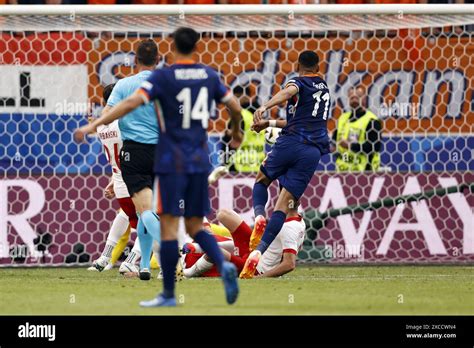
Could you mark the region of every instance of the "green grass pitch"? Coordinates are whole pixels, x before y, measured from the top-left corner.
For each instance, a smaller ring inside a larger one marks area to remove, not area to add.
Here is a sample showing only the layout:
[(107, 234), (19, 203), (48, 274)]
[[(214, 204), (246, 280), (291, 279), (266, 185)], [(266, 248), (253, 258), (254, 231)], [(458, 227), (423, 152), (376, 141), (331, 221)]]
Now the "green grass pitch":
[(103, 273), (89, 272), (84, 268), (34, 268), (0, 269), (0, 315), (38, 315), (47, 314), (80, 315), (129, 315), (133, 314), (156, 315), (166, 314), (225, 315), (251, 315), (266, 314), (305, 315), (384, 314), (409, 315), (474, 314), (474, 266), (393, 266), (385, 267), (363, 266), (355, 267), (343, 266), (337, 267), (326, 266), (300, 267), (294, 272), (279, 279), (257, 279), (240, 281), (241, 294), (236, 304), (230, 307), (226, 304), (220, 279), (199, 278), (180, 281), (177, 285), (179, 308), (143, 309), (137, 305), (140, 300), (153, 298), (161, 287), (161, 282), (155, 278), (147, 282), (136, 279), (126, 279), (119, 275), (117, 268)]

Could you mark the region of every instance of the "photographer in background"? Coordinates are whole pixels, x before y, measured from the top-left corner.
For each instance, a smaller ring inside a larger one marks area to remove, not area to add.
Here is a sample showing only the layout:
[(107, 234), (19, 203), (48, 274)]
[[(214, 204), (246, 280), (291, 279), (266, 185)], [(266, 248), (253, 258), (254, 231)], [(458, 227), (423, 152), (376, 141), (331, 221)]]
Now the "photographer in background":
[(244, 135), (243, 141), (241, 145), (238, 149), (234, 149), (229, 145), (231, 130), (231, 123), (229, 122), (223, 138), (225, 153), (224, 164), (229, 166), (229, 172), (248, 173), (257, 173), (261, 163), (265, 157), (265, 137), (264, 132), (257, 133), (251, 129), (253, 121), (253, 113), (258, 107), (255, 101), (250, 96), (250, 89), (247, 85), (245, 89), (240, 86), (236, 86), (233, 90), (234, 96), (238, 99), (242, 109), (242, 115), (241, 130)]
[(379, 170), (380, 164), (381, 138), (382, 128), (381, 122), (378, 117), (367, 108), (367, 95), (363, 86), (349, 88), (349, 102), (351, 109), (340, 115), (337, 121), (337, 126), (332, 136), (333, 143), (332, 147), (332, 151), (336, 151), (336, 170), (339, 172), (352, 172), (375, 171)]

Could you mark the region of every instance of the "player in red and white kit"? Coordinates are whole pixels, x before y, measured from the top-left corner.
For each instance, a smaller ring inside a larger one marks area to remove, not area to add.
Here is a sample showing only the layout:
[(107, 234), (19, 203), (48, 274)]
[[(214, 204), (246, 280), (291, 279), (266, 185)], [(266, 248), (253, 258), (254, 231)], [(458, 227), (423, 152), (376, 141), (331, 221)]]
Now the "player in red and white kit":
[[(216, 266), (212, 264), (197, 243), (185, 243), (181, 250), (184, 255), (185, 253), (184, 259), (182, 263), (183, 275), (188, 278), (200, 276), (205, 277), (219, 277), (220, 275)], [(203, 228), (213, 235), (222, 251), (226, 260), (231, 261), (234, 259), (235, 247), (233, 238), (227, 237), (216, 233), (214, 229), (215, 225), (213, 227), (205, 217), (203, 220)]]
[[(269, 277), (276, 277), (281, 276), (294, 270), (296, 266), (296, 256), (304, 241), (306, 225), (302, 217), (298, 213), (297, 209), (292, 209), (289, 213), (285, 222), (279, 234), (262, 256), (256, 271), (256, 276)], [(235, 211), (223, 209), (217, 213), (217, 219), (231, 232), (232, 238), (224, 237), (214, 234), (223, 253), (226, 259), (235, 264), (238, 270), (241, 271), (250, 253), (249, 245), (252, 230), (242, 218)], [(184, 276), (188, 278), (200, 276), (211, 277), (219, 276), (216, 267), (212, 264), (207, 256), (203, 254), (198, 245), (194, 243), (188, 243), (183, 246), (183, 251), (186, 255), (184, 263)], [(211, 227), (204, 225), (212, 233)]]
[[(93, 267), (101, 271), (109, 264), (113, 250), (121, 236), (126, 232), (129, 226), (136, 229), (138, 220), (134, 204), (130, 197), (127, 187), (123, 180), (120, 168), (119, 156), (123, 143), (121, 137), (118, 121), (117, 120), (109, 124), (97, 127), (97, 135), (103, 146), (108, 161), (112, 168), (112, 175), (111, 180), (105, 190), (105, 194), (107, 198), (111, 198), (115, 197), (119, 203), (121, 209), (115, 218), (113, 222), (107, 238), (106, 244), (101, 256), (93, 262)], [(139, 272), (135, 264), (141, 255), (139, 243), (137, 239), (132, 250), (120, 267), (119, 272), (123, 274), (130, 272)], [(114, 84), (104, 87), (103, 98), (106, 103), (112, 91)]]

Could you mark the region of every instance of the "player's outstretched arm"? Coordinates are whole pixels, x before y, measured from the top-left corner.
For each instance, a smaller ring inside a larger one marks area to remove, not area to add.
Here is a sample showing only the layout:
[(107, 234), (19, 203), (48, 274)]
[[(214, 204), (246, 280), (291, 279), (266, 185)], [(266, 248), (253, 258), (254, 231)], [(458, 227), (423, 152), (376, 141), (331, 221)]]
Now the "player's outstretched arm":
[(285, 102), (298, 93), (298, 89), (294, 84), (290, 84), (276, 94), (268, 101), (254, 112), (254, 123), (258, 122), (263, 119), (263, 114), (268, 110), (269, 110), (275, 106), (279, 105), (284, 102)]
[(97, 119), (89, 124), (78, 129), (74, 132), (74, 137), (77, 142), (82, 142), (87, 134), (94, 132), (98, 126), (105, 124), (109, 124), (115, 120), (120, 118), (132, 111), (141, 105), (145, 102), (142, 95), (137, 91), (129, 97), (118, 104), (102, 113), (102, 116)]
[(264, 119), (266, 120), (261, 120), (256, 123), (254, 121), (251, 127), (252, 130), (258, 133), (263, 130), (269, 127), (283, 128), (286, 126), (287, 122), (288, 121), (280, 119), (278, 120), (272, 120)]
[(265, 273), (259, 276), (260, 277), (276, 277), (281, 276), (292, 271), (296, 268), (296, 256), (295, 254), (286, 252), (287, 253), (283, 253), (282, 261), (279, 265)]
[(241, 116), (242, 108), (237, 100), (233, 95), (225, 104), (230, 113), (231, 119), (231, 135), (232, 139), (230, 145), (231, 147), (235, 149), (239, 147), (243, 140), (243, 134), (241, 130), (240, 126), (242, 119), (242, 114)]

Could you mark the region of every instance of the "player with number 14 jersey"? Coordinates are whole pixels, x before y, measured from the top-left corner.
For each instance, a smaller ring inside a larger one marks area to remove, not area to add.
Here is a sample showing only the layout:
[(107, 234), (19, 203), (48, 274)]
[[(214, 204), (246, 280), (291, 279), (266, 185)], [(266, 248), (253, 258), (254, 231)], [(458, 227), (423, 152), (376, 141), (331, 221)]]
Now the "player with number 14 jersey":
[(212, 68), (195, 62), (191, 60), (180, 60), (169, 67), (155, 70), (148, 80), (142, 84), (141, 91), (147, 100), (158, 100), (158, 116), (159, 126), (163, 134), (156, 148), (155, 167), (155, 173), (159, 174), (176, 173), (207, 173), (211, 170), (207, 142), (207, 131), (211, 108), (213, 100), (218, 104), (224, 103), (230, 99), (231, 95), (229, 91), (222, 83), (218, 75)]
[(79, 141), (98, 126), (122, 117), (142, 105), (154, 101), (157, 105), (157, 113), (160, 130), (160, 139), (156, 147), (154, 165), (155, 179), (154, 184), (155, 210), (159, 215), (162, 222), (160, 251), (161, 267), (163, 275), (163, 292), (152, 300), (139, 302), (142, 307), (176, 306), (175, 291), (175, 272), (179, 257), (179, 250), (177, 236), (179, 217), (184, 216), (187, 233), (197, 242), (217, 267), (223, 281), (227, 303), (232, 304), (237, 300), (239, 290), (237, 280), (237, 271), (234, 265), (226, 261), (214, 237), (202, 228), (203, 217), (209, 212), (208, 176), (211, 168), (207, 142), (207, 130), (212, 103), (223, 104), (228, 108), (232, 122), (232, 144), (237, 148), (242, 141), (240, 126), (241, 118), (241, 108), (238, 102), (223, 84), (215, 71), (209, 67), (195, 62), (193, 58), (200, 36), (193, 28), (179, 28), (173, 34), (173, 47), (175, 62), (171, 66), (156, 70), (151, 75), (134, 94), (118, 104), (89, 126), (82, 127), (76, 131), (75, 138)]

